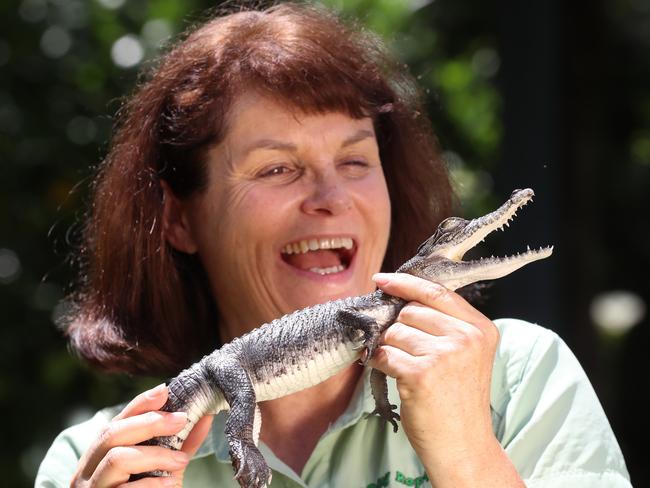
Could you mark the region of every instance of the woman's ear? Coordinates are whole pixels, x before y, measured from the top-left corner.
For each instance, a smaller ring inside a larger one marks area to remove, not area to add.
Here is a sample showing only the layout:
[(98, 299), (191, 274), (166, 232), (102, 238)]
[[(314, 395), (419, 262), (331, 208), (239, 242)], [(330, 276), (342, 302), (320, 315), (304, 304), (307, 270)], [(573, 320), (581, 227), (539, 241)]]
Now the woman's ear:
[(187, 205), (176, 196), (167, 182), (163, 180), (160, 181), (163, 192), (163, 230), (165, 240), (174, 248), (179, 251), (189, 254), (193, 254), (197, 252), (198, 248), (194, 239), (187, 213)]

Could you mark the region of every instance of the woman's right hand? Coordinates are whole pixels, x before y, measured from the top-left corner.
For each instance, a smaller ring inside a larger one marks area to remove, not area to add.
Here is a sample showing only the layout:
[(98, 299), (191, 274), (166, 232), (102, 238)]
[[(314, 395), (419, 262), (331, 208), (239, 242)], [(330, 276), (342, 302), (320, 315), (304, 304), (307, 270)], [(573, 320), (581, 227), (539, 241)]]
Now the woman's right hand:
[[(182, 478), (188, 462), (204, 440), (210, 428), (212, 416), (205, 417), (198, 422), (184, 443), (181, 451), (175, 451), (159, 446), (142, 446), (137, 444), (157, 436), (168, 436), (178, 433), (186, 425), (187, 417), (185, 413), (158, 411), (167, 401), (168, 391), (166, 385), (160, 385), (135, 397), (112, 421), (107, 424), (80, 460), (71, 482), (71, 488), (114, 487), (126, 484), (129, 488), (163, 486), (182, 486)], [(156, 470), (172, 472), (171, 477), (146, 478), (128, 483), (131, 475)]]

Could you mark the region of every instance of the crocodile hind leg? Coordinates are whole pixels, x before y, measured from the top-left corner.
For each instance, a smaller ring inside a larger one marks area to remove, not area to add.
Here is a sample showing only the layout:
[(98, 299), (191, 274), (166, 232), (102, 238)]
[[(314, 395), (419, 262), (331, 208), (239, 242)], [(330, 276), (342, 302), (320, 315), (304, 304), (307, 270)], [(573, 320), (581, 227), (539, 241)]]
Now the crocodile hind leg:
[(375, 409), (368, 415), (378, 415), (386, 421), (392, 424), (394, 432), (398, 432), (398, 425), (396, 420), (400, 420), (400, 415), (394, 410), (398, 407), (394, 404), (390, 404), (388, 396), (387, 379), (384, 373), (376, 369), (371, 369), (370, 380), (371, 390), (375, 403)]
[(230, 360), (219, 364), (212, 379), (222, 392), (230, 407), (230, 412), (225, 427), (225, 434), (229, 443), (229, 452), (235, 472), (235, 478), (242, 487), (255, 488), (267, 487), (271, 481), (271, 471), (256, 445), (261, 424), (261, 420), (253, 386), (247, 373), (241, 365), (235, 360)]
[[(175, 435), (155, 437), (139, 444), (160, 446), (174, 450), (180, 450), (183, 444), (197, 422), (205, 415), (217, 413), (225, 407), (223, 396), (220, 391), (211, 388), (204, 375), (205, 369), (200, 363), (184, 371), (168, 383), (168, 399), (160, 410), (168, 412), (183, 412), (187, 414), (187, 421), (183, 429)], [(130, 481), (136, 480), (148, 477), (161, 477), (170, 476), (169, 472), (158, 470), (132, 475)]]

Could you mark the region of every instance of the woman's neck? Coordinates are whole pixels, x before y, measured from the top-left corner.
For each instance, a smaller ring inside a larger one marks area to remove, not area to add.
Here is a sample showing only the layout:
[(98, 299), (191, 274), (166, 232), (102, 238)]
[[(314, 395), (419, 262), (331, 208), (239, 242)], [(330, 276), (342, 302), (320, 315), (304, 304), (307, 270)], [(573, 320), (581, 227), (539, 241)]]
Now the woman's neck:
[(259, 404), (262, 416), (261, 438), (273, 451), (277, 456), (299, 475), (312, 453), (319, 439), (327, 429), (347, 408), (363, 370), (360, 365), (355, 364), (320, 384), (287, 396)]

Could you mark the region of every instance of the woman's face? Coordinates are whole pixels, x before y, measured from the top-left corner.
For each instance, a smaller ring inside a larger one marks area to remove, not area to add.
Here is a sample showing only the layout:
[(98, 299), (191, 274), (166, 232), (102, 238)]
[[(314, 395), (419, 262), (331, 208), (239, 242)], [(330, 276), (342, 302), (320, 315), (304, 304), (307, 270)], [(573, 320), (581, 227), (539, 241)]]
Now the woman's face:
[(224, 340), (297, 309), (334, 299), (371, 292), (375, 288), (370, 276), (379, 270), (387, 247), (390, 223), (390, 203), (371, 118), (355, 119), (341, 113), (308, 116), (255, 93), (246, 93), (234, 103), (228, 134), (222, 142), (208, 153), (208, 188), (184, 203), (190, 237), (207, 271), (225, 325)]

